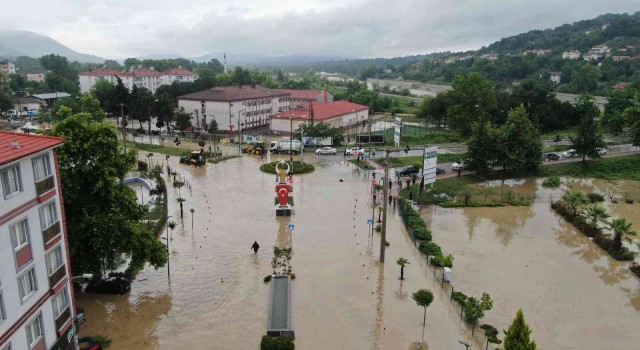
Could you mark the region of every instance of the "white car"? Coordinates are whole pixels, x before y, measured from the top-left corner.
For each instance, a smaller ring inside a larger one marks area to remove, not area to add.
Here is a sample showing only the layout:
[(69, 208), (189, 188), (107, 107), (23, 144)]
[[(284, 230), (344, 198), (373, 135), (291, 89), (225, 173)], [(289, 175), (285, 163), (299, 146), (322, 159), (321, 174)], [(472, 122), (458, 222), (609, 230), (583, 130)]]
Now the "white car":
[(356, 153), (354, 152), (363, 153), (367, 152), (365, 150), (365, 149), (360, 148), (356, 147), (354, 147), (350, 149), (346, 149), (345, 152), (348, 155), (353, 155)]
[(315, 153), (318, 155), (335, 155), (337, 152), (338, 151), (334, 148), (329, 147), (327, 146), (328, 147), (324, 147), (317, 149), (316, 149)]
[(451, 168), (453, 172), (464, 171), (466, 166), (466, 164), (464, 161), (460, 161), (452, 164)]
[(575, 149), (569, 149), (561, 154), (561, 157), (564, 158), (574, 158), (578, 156), (578, 155)]
[(604, 155), (608, 154), (608, 149), (606, 148), (599, 147), (595, 149), (597, 150), (595, 151), (597, 151), (599, 155)]

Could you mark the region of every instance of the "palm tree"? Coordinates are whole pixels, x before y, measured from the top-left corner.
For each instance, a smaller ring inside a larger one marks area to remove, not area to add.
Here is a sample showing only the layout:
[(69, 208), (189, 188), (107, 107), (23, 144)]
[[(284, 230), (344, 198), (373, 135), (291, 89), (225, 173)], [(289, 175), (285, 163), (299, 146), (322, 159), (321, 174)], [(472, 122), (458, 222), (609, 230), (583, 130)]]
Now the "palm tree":
[(586, 219), (590, 221), (592, 226), (595, 228), (597, 228), (598, 223), (603, 222), (610, 217), (605, 208), (599, 205), (595, 205), (586, 209), (584, 215)]
[(573, 217), (579, 214), (579, 209), (584, 205), (588, 203), (588, 200), (584, 193), (580, 191), (573, 189), (569, 189), (571, 190), (566, 191), (562, 197), (562, 201), (571, 208)]
[(424, 308), (423, 325), (422, 339), (424, 339), (424, 332), (426, 321), (426, 308), (432, 303), (433, 299), (433, 293), (429, 290), (425, 289), (421, 289), (416, 292), (412, 294), (413, 301), (416, 301), (417, 305)]
[(181, 198), (177, 198), (177, 202), (178, 202), (180, 206), (181, 218), (183, 218), (183, 202), (187, 201), (185, 199), (180, 197)]
[(173, 184), (174, 188), (178, 188), (179, 194), (180, 197), (180, 192), (181, 186), (182, 188), (185, 184), (184, 182), (180, 181), (174, 181)]
[(636, 235), (636, 232), (631, 230), (632, 223), (628, 222), (625, 218), (618, 218), (611, 221), (609, 226), (611, 230), (613, 230), (615, 235), (614, 238), (614, 244), (617, 250), (620, 251), (622, 247), (622, 238), (629, 238), (626, 236)]
[(401, 257), (397, 260), (397, 264), (401, 267), (401, 273), (400, 280), (404, 280), (404, 276), (403, 278), (404, 272), (404, 267), (409, 264), (410, 264), (408, 260), (405, 258)]

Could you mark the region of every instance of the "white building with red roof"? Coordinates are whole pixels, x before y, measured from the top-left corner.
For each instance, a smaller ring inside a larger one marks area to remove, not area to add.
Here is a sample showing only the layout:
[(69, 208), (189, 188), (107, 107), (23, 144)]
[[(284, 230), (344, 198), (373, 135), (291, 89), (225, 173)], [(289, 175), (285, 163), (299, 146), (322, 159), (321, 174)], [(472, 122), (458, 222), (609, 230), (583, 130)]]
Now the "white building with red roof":
[(192, 127), (207, 130), (211, 119), (217, 120), (219, 130), (230, 132), (265, 126), (269, 124), (269, 117), (276, 113), (290, 110), (290, 94), (276, 89), (271, 89), (255, 85), (221, 86), (185, 95), (178, 97), (178, 106), (186, 112), (192, 114)]
[(71, 279), (72, 275), (69, 256), (69, 248), (66, 228), (57, 150), (64, 143), (61, 138), (0, 131), (0, 349), (75, 349), (75, 334), (73, 322), (76, 313)]
[(125, 86), (130, 89), (135, 85), (139, 88), (143, 87), (155, 93), (156, 89), (164, 85), (169, 85), (175, 81), (188, 82), (193, 82), (198, 78), (197, 74), (180, 67), (161, 72), (156, 70), (152, 67), (146, 68), (139, 66), (136, 68), (125, 72), (104, 68), (98, 68), (87, 71), (83, 71), (78, 74), (81, 93), (89, 92), (96, 83), (102, 80), (106, 80), (113, 84), (117, 84), (117, 77), (120, 78)]
[(290, 94), (290, 101), (292, 108), (300, 104), (307, 104), (310, 102), (333, 102), (333, 95), (326, 90), (306, 90), (284, 89), (275, 89), (275, 90)]
[(343, 127), (345, 128), (357, 125), (361, 125), (362, 121), (369, 119), (369, 107), (347, 101), (324, 102), (312, 102), (311, 107), (303, 105), (295, 109), (288, 111), (275, 114), (271, 118), (270, 128), (271, 132), (282, 134), (290, 134), (292, 129), (294, 131), (303, 123), (309, 123), (313, 120), (314, 123), (326, 123), (333, 127)]

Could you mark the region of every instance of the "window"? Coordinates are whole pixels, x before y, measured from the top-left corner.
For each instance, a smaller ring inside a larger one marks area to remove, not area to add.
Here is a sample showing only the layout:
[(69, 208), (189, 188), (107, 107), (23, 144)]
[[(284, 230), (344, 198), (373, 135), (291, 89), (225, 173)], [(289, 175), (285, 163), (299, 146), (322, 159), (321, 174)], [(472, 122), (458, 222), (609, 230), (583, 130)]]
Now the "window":
[(49, 276), (53, 274), (56, 271), (63, 265), (64, 261), (62, 255), (62, 250), (60, 245), (46, 255), (46, 260), (47, 272)]
[(58, 220), (57, 217), (57, 212), (55, 202), (51, 201), (40, 208), (40, 212), (41, 228), (46, 229)]
[(4, 170), (0, 174), (1, 181), (2, 183), (3, 191), (5, 198), (6, 198), (19, 192), (22, 191), (22, 185), (20, 173), (20, 167), (17, 165)]
[(51, 175), (51, 172), (49, 159), (49, 155), (45, 155), (40, 157), (34, 158), (32, 161), (35, 181), (39, 181)]
[(2, 349), (4, 350), (12, 350), (12, 347), (10, 342), (5, 348)]
[(29, 243), (28, 226), (27, 219), (25, 219), (11, 226), (10, 227), (11, 238), (14, 250), (14, 251), (18, 251), (27, 244)]
[(42, 328), (42, 316), (40, 313), (38, 316), (25, 326), (25, 328), (27, 335), (27, 339), (30, 350), (32, 348), (39, 342), (43, 335)]
[(56, 319), (68, 308), (69, 304), (69, 300), (66, 286), (57, 294), (52, 298), (53, 310), (53, 314)]
[(18, 278), (18, 283), (21, 300), (25, 301), (30, 296), (37, 290), (35, 271), (36, 269), (32, 268)]

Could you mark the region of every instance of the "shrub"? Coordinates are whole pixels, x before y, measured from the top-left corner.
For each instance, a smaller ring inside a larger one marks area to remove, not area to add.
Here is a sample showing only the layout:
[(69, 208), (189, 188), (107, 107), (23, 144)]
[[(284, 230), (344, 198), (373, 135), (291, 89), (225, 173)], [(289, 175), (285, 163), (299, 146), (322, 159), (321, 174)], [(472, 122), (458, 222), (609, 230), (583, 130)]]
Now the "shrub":
[(451, 254), (445, 255), (441, 253), (431, 258), (431, 263), (436, 266), (441, 267), (447, 267), (452, 268), (452, 266), (454, 258)]
[(294, 350), (295, 348), (292, 337), (272, 337), (264, 334), (261, 341), (260, 348), (262, 350)]
[[(312, 164), (304, 163), (298, 161), (294, 161), (293, 164), (292, 174), (300, 174), (307, 173), (311, 172), (315, 170), (315, 168)], [(276, 174), (275, 166), (279, 162), (273, 162), (265, 164), (260, 166), (260, 170), (267, 173)]]
[(270, 282), (272, 278), (272, 275), (268, 275), (264, 277), (263, 282), (266, 283)]
[(425, 241), (431, 241), (432, 239), (432, 233), (429, 229), (425, 228), (418, 228), (413, 230), (413, 234), (415, 239)]
[(547, 178), (542, 182), (542, 186), (545, 187), (558, 187), (561, 185), (561, 181), (559, 177), (555, 176), (552, 176)]
[(628, 204), (633, 204), (634, 202), (634, 200), (632, 199), (627, 199), (624, 201)]
[(463, 292), (452, 292), (452, 299), (460, 304), (461, 306), (464, 305), (465, 301), (466, 301), (467, 297)]
[(587, 194), (587, 198), (588, 198), (590, 203), (593, 203), (602, 202), (605, 200), (604, 196), (597, 193), (591, 193)]
[(636, 276), (640, 277), (640, 265), (635, 265), (637, 266), (631, 266), (630, 269)]
[(442, 250), (441, 250), (440, 246), (435, 243), (431, 242), (421, 242), (419, 246), (420, 251), (426, 255), (433, 256), (440, 254), (442, 254)]

